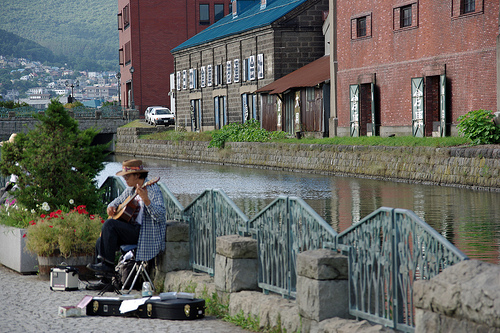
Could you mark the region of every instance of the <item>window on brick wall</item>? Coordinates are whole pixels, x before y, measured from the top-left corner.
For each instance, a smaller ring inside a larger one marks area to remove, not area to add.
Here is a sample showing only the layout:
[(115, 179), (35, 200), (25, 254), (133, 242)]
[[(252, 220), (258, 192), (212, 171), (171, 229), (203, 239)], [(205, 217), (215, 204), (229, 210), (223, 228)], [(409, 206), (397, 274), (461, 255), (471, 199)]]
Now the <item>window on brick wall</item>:
[(452, 0), (452, 17), (458, 18), (462, 16), (467, 16), (473, 14), (482, 14), (484, 11), (484, 0)]
[(214, 4), (214, 21), (216, 22), (222, 18), (224, 17), (224, 4)]
[(127, 64), (131, 62), (131, 46), (130, 42), (127, 42), (124, 47), (124, 58), (125, 64)]
[(408, 27), (412, 25), (412, 6), (410, 5), (402, 7), (401, 6), (400, 15), (400, 28)]
[(122, 11), (123, 21), (123, 28), (127, 28), (129, 26), (130, 22), (130, 14), (129, 7), (128, 5), (124, 7)]
[(209, 4), (200, 4), (199, 7), (200, 11), (199, 12), (199, 24), (202, 25), (209, 25), (210, 23)]
[(369, 15), (361, 15), (351, 18), (351, 39), (360, 39), (364, 38), (371, 37), (372, 33), (371, 32), (371, 14), (367, 14)]
[(462, 0), (461, 3), (461, 14), (464, 14), (471, 13), (475, 12), (475, 0)]
[(356, 20), (356, 37), (365, 37), (366, 35), (366, 17), (361, 17)]
[(393, 24), (394, 30), (398, 30), (412, 28), (417, 26), (418, 20), (418, 6), (417, 2), (407, 2), (397, 6), (393, 8)]

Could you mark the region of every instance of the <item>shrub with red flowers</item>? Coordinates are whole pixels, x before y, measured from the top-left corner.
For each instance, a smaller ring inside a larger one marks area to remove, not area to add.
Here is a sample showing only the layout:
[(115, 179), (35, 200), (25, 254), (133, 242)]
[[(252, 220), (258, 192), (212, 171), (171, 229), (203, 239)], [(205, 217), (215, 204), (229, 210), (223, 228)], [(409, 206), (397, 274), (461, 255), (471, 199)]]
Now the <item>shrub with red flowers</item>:
[(86, 206), (82, 205), (74, 208), (70, 211), (66, 213), (60, 210), (54, 211), (47, 214), (42, 214), (36, 219), (30, 222), (26, 234), (27, 239), (26, 246), (29, 251), (35, 253), (40, 256), (46, 256), (59, 255), (66, 257), (77, 255), (90, 255), (94, 253), (95, 243), (100, 233), (102, 224), (104, 221), (100, 216), (89, 214), (86, 209)]

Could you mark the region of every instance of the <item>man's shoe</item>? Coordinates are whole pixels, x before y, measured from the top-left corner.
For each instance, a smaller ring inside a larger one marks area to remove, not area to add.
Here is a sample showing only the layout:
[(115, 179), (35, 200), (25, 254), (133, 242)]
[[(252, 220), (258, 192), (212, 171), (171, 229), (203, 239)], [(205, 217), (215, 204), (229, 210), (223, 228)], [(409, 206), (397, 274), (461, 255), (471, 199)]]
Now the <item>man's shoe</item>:
[(88, 264), (87, 267), (90, 270), (95, 272), (108, 273), (114, 273), (115, 271), (114, 267), (110, 265), (105, 264), (101, 262), (102, 263), (94, 264)]

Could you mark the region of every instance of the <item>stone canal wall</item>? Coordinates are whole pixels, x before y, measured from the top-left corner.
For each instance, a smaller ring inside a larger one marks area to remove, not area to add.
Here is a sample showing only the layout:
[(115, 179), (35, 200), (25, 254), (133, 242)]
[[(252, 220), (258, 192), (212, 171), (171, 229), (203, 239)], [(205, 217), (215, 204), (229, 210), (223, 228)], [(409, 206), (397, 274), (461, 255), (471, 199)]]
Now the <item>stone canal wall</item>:
[(460, 186), (483, 189), (500, 190), (500, 146), (435, 148), (427, 147), (404, 147), (350, 146), (312, 144), (254, 143), (245, 142), (239, 143), (228, 143), (224, 149), (208, 148), (208, 142), (192, 141), (164, 141), (140, 139), (139, 135), (155, 132), (154, 128), (118, 128), (117, 142), (115, 152), (140, 157), (153, 157), (222, 164), (276, 169), (362, 177), (442, 185)]

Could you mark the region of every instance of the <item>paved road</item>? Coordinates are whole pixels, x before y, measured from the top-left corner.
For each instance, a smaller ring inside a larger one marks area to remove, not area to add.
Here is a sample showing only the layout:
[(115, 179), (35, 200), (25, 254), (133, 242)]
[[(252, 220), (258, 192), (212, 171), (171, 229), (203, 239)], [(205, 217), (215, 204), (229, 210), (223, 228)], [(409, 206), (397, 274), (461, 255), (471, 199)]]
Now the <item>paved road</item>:
[[(58, 314), (58, 306), (75, 305), (86, 295), (97, 296), (98, 291), (87, 291), (81, 282), (79, 291), (51, 291), (49, 281), (43, 280), (35, 275), (21, 275), (0, 265), (0, 303), (1, 307), (0, 314), (0, 333), (21, 332), (145, 332), (166, 332), (177, 333), (198, 332), (239, 333), (249, 332), (229, 323), (224, 322), (213, 317), (190, 321), (176, 321), (156, 319), (141, 319), (129, 317), (113, 317), (91, 316), (60, 318)], [(115, 296), (111, 293), (106, 293), (105, 296)]]

